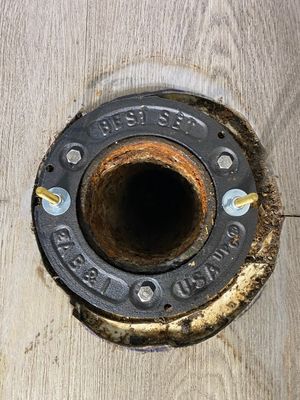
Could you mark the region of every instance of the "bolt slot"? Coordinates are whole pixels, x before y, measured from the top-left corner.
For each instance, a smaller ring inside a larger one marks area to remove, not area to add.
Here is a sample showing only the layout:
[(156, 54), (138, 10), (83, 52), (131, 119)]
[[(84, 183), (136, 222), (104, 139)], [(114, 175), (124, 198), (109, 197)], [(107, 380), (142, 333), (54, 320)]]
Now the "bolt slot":
[[(116, 264), (127, 269), (147, 267), (154, 267), (154, 272), (159, 272), (162, 264), (178, 265), (188, 258), (203, 245), (211, 226), (204, 227), (208, 213), (208, 200), (207, 187), (213, 193), (212, 184), (200, 163), (194, 160), (192, 155), (188, 158), (185, 151), (177, 146), (168, 144), (163, 141), (142, 140), (120, 147), (106, 156), (92, 168), (92, 172), (83, 184), (81, 199), (83, 210), (83, 223), (88, 239), (92, 241), (98, 250)], [(214, 204), (209, 210), (210, 224), (214, 216)]]

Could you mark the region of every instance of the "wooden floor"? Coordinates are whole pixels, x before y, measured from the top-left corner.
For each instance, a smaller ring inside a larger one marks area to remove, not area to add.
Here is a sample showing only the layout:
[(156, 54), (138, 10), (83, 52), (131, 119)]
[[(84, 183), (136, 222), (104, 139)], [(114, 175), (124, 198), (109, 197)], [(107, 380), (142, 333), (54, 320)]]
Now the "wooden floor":
[[(0, 0), (0, 247), (0, 400), (92, 399), (109, 400), (157, 399), (196, 400), (300, 400), (300, 201), (300, 126), (300, 3), (296, 0), (233, 1), (161, 0), (51, 0)], [(117, 347), (92, 335), (72, 316), (68, 298), (44, 270), (31, 228), (30, 199), (35, 175), (42, 157), (55, 136), (78, 111), (88, 111), (105, 101), (126, 93), (168, 87), (181, 88), (209, 96), (239, 111), (251, 122), (268, 151), (269, 160), (277, 176), (285, 208), (285, 219), (277, 268), (259, 299), (250, 310), (214, 338), (193, 347), (162, 352), (143, 353)]]

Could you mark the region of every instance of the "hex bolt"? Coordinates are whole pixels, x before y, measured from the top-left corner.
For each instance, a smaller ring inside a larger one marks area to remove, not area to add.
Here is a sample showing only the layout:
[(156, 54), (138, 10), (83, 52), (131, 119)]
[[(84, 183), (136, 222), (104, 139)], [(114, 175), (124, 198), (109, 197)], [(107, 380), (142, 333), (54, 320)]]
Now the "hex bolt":
[(69, 164), (71, 164), (75, 165), (79, 163), (82, 157), (80, 151), (75, 149), (70, 149), (67, 154), (66, 157)]
[(154, 289), (148, 284), (143, 284), (140, 288), (137, 294), (138, 297), (141, 302), (145, 303), (151, 301), (154, 295)]
[(223, 170), (227, 170), (230, 169), (233, 163), (233, 159), (232, 158), (229, 154), (223, 153), (218, 157), (217, 161), (219, 168)]
[(64, 189), (60, 187), (55, 187), (48, 189), (41, 187), (37, 187), (35, 192), (38, 197), (42, 199), (42, 205), (44, 210), (49, 214), (55, 216), (64, 214), (69, 208), (71, 203), (71, 199), (69, 193)]

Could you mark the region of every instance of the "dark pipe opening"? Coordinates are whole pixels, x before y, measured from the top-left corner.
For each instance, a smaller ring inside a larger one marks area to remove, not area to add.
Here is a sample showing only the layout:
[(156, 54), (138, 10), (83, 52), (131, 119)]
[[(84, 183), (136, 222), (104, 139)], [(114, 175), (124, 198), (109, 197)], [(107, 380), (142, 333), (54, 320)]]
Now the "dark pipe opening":
[[(148, 163), (140, 163), (121, 167), (110, 176), (107, 187), (109, 191), (113, 186), (121, 184), (120, 197), (118, 201), (111, 204), (107, 204), (105, 208), (111, 208), (111, 213), (117, 215), (118, 224), (114, 227), (111, 220), (106, 219), (107, 224), (111, 225), (111, 229), (117, 240), (122, 242), (122, 247), (146, 256), (160, 255), (166, 257), (174, 250), (187, 240), (199, 219), (200, 205), (191, 184), (177, 172), (159, 165)], [(104, 195), (108, 202), (110, 197)], [(123, 183), (118, 180), (122, 176)]]

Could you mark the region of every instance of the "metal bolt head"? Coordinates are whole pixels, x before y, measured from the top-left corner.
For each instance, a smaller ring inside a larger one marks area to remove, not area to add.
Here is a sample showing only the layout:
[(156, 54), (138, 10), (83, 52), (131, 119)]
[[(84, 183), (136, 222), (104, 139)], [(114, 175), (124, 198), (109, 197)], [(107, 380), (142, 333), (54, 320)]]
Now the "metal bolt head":
[(217, 162), (219, 166), (219, 168), (224, 170), (228, 169), (232, 166), (233, 162), (233, 161), (232, 157), (228, 154), (221, 154), (218, 159)]
[(138, 297), (140, 301), (144, 303), (147, 302), (151, 301), (152, 297), (153, 299), (154, 292), (153, 288), (150, 285), (146, 284), (142, 286), (141, 286), (137, 294)]
[(78, 164), (82, 157), (80, 151), (75, 149), (70, 149), (66, 156), (66, 157), (69, 164), (73, 164), (74, 165)]

